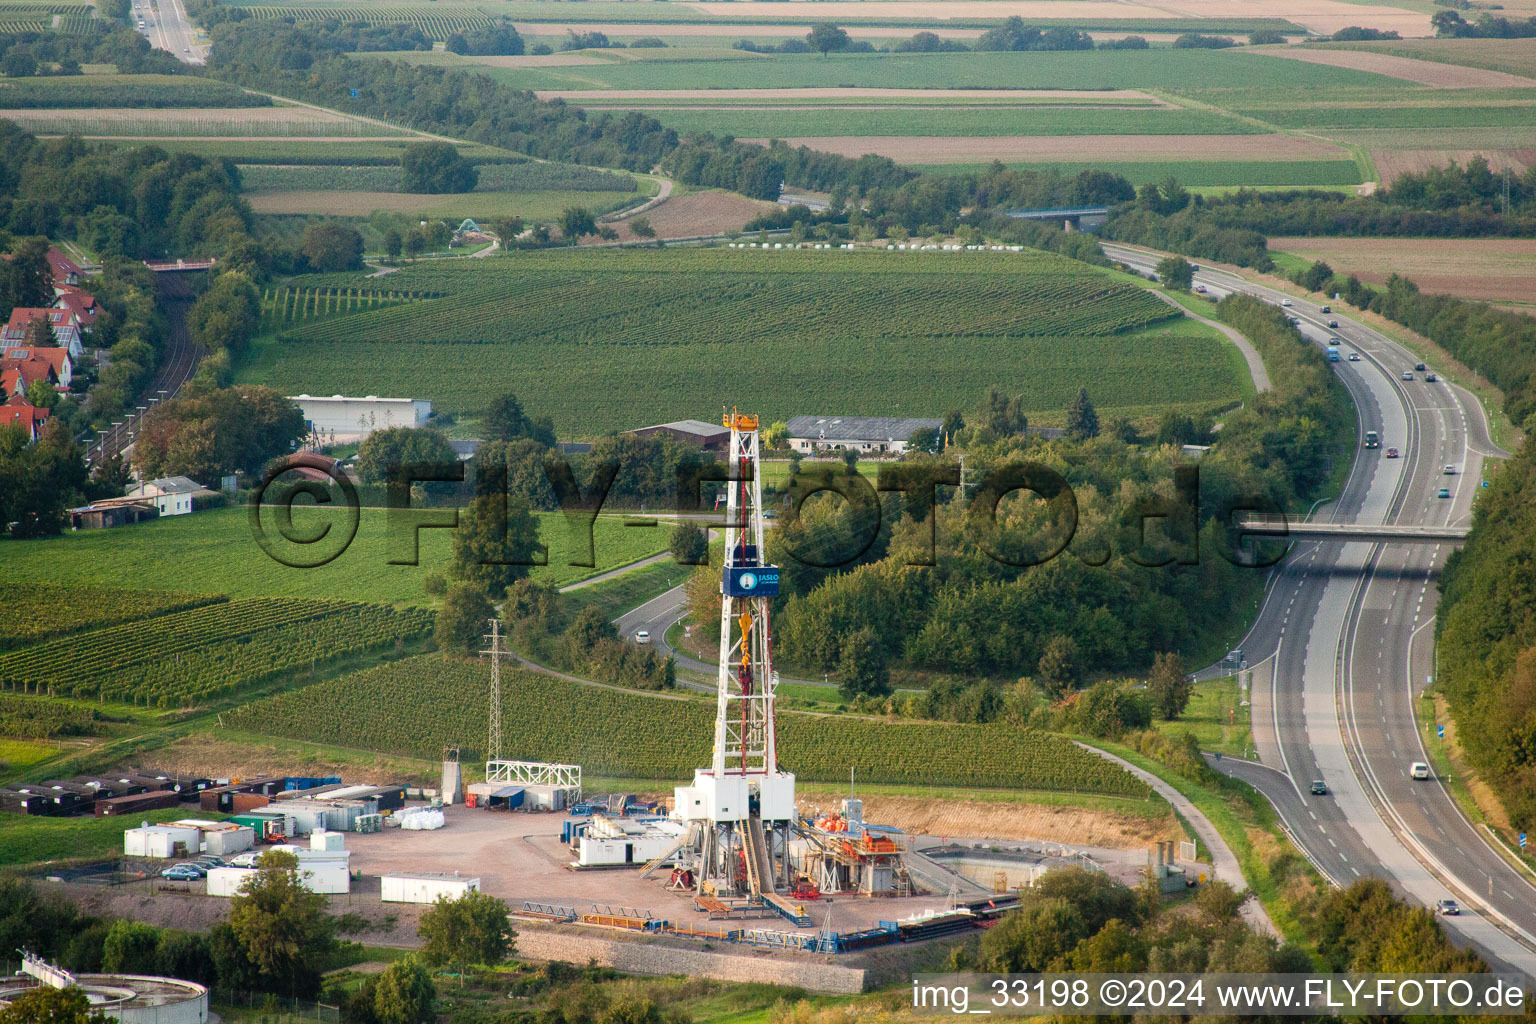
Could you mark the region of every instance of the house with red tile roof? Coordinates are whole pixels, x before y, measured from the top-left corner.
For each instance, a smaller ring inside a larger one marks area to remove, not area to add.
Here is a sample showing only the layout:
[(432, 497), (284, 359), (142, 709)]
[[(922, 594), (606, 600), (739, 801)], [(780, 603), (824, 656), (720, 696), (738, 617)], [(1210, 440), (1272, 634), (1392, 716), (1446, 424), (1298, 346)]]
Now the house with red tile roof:
[(78, 361), (83, 354), (80, 323), (69, 309), (35, 307), (17, 307), (12, 309), (10, 318), (0, 335), (0, 341), (7, 345), (26, 344), (30, 343), (30, 331), (33, 321), (40, 318), (48, 320), (59, 345), (68, 350), (71, 358)]
[(13, 425), (20, 426), (27, 436), (29, 443), (41, 437), (50, 415), (48, 410), (38, 408), (17, 397), (13, 397), (4, 404), (0, 404), (0, 428)]
[[(0, 347), (0, 376), (12, 370), (20, 371), (23, 389), (34, 380), (43, 379), (64, 388), (70, 387), (73, 373), (73, 361), (66, 349), (25, 346)], [(7, 387), (7, 394), (15, 393), (14, 389)]]

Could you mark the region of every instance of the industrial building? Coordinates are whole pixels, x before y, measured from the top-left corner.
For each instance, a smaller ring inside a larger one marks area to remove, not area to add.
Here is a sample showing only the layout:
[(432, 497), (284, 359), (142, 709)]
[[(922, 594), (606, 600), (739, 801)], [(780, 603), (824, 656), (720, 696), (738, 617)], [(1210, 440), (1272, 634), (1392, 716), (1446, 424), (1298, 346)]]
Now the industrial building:
[(471, 892), (480, 891), (480, 879), (442, 873), (399, 873), (383, 875), (381, 879), (381, 901), (386, 902), (404, 902), (422, 904), (433, 904), (440, 898), (457, 899)]
[(431, 401), (402, 398), (381, 398), (377, 396), (349, 397), (340, 395), (326, 396), (302, 395), (287, 397), (301, 409), (309, 433), (326, 444), (360, 441), (375, 431), (398, 427), (417, 428), (425, 426), (431, 415)]

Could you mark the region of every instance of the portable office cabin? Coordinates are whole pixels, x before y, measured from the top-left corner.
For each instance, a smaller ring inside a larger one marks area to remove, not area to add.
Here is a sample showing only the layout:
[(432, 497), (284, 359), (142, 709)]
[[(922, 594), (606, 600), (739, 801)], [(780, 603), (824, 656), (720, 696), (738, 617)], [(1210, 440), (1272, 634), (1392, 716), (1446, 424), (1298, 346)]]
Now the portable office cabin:
[(480, 889), (480, 879), (436, 873), (401, 873), (381, 876), (381, 901), (386, 902), (405, 902), (421, 904), (431, 904), (441, 897), (456, 899)]

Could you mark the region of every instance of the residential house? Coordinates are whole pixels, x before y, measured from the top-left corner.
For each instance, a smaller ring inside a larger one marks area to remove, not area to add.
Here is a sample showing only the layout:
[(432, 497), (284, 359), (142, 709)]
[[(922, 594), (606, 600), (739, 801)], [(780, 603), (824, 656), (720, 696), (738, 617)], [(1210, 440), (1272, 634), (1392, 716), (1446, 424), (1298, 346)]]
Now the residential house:
[(66, 349), (25, 346), (0, 347), (0, 378), (7, 395), (24, 393), (27, 386), (37, 380), (45, 380), (62, 388), (68, 388), (73, 378), (73, 360)]
[(942, 419), (913, 418), (797, 416), (787, 422), (790, 447), (802, 453), (848, 449), (875, 454), (904, 454), (912, 434), (922, 430), (939, 430), (942, 426)]
[(50, 415), (48, 410), (35, 407), (16, 395), (0, 407), (0, 427), (15, 425), (20, 426), (27, 436), (29, 442), (36, 441), (41, 437)]
[(32, 341), (30, 333), (32, 321), (40, 318), (48, 320), (59, 346), (66, 349), (72, 359), (78, 361), (83, 355), (81, 325), (74, 313), (68, 309), (33, 307), (17, 307), (12, 310), (9, 322), (5, 326), (1, 339), (6, 345), (28, 344)]
[(155, 507), (161, 516), (187, 514), (194, 510), (194, 498), (212, 496), (213, 492), (185, 476), (151, 479), (128, 491), (126, 497), (147, 502)]

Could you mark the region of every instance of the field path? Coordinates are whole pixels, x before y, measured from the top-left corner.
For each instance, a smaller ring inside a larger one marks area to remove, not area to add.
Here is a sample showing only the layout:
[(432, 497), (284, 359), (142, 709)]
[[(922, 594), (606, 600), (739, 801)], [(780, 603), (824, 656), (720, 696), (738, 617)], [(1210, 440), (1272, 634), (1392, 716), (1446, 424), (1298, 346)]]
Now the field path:
[(1242, 52), (1263, 56), (1271, 56), (1379, 74), (1423, 85), (1449, 89), (1481, 89), (1536, 88), (1536, 79), (1494, 70), (1441, 63), (1367, 51), (1309, 49), (1285, 46), (1279, 47), (1242, 48)]

